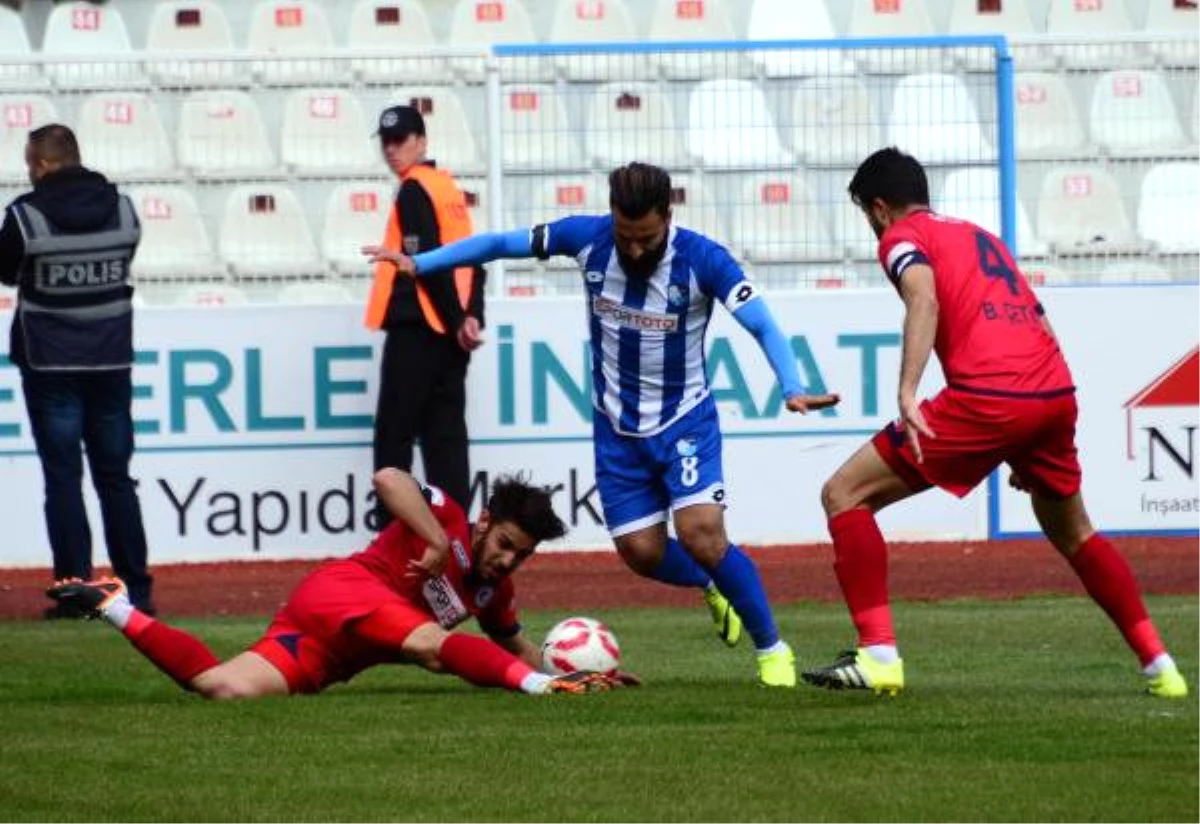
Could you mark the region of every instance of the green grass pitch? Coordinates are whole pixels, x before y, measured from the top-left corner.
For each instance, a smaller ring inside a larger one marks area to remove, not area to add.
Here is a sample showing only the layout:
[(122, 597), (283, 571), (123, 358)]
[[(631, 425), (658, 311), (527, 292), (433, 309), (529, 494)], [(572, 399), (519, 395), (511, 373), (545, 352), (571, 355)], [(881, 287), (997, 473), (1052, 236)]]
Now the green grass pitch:
[[(98, 624), (15, 622), (0, 625), (0, 820), (24, 821), (1198, 821), (1197, 598), (1151, 598), (1150, 608), (1194, 690), (1187, 701), (1163, 701), (1142, 696), (1134, 661), (1111, 626), (1088, 600), (1063, 597), (997, 602), (900, 603), (895, 608), (910, 689), (896, 699), (814, 690), (769, 691), (756, 687), (751, 649), (726, 650), (714, 637), (703, 609), (634, 609), (596, 612), (619, 634), (628, 668), (643, 675), (647, 686), (604, 695), (534, 698), (475, 688), (409, 667), (381, 667), (319, 696), (214, 705), (182, 692), (109, 628)], [(851, 636), (843, 606), (801, 603), (778, 607), (784, 637), (797, 648), (802, 666), (826, 663)], [(180, 621), (224, 656), (257, 639), (266, 619)], [(537, 638), (566, 612), (526, 614), (527, 630)]]

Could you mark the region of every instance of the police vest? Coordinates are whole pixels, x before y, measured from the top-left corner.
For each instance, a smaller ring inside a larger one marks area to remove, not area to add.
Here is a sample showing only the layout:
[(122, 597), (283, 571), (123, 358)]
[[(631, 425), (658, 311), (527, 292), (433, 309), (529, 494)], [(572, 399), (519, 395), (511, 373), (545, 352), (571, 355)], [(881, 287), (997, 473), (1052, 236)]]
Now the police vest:
[(84, 233), (65, 233), (48, 220), (40, 210), (25, 201), (11, 206), (24, 240), (25, 254), (22, 264), (20, 298), (17, 311), (23, 337), (26, 366), (36, 370), (110, 370), (131, 367), (133, 359), (131, 290), (128, 283), (131, 263), (141, 232), (131, 200), (120, 194), (115, 228)]
[[(402, 175), (402, 183), (412, 178), (423, 186), (429, 195), (433, 205), (441, 243), (447, 244), (474, 234), (465, 198), (448, 173), (424, 164), (415, 164)], [(366, 309), (365, 325), (372, 329), (380, 329), (384, 325), (397, 271), (395, 265), (388, 261), (380, 261), (375, 265), (373, 282)], [(438, 314), (421, 280), (416, 277), (416, 295), (425, 321), (435, 332), (444, 333), (447, 327)], [(403, 230), (397, 208), (393, 202), (382, 246), (391, 251), (403, 251)], [(465, 309), (469, 301), (474, 275), (473, 267), (465, 266), (454, 269), (454, 280), (459, 303)]]

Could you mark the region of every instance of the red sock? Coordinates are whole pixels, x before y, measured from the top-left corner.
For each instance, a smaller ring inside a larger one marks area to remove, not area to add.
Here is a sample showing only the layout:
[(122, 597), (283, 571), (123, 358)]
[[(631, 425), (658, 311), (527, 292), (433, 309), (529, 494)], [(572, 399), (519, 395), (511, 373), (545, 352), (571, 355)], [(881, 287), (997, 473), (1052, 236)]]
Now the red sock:
[(459, 633), (450, 633), (441, 645), (438, 656), (439, 660), (448, 671), (475, 685), (487, 687), (502, 687), (516, 691), (520, 690), (521, 681), (535, 670), (512, 654), (487, 639)]
[(123, 631), (130, 643), (160, 669), (184, 688), (192, 690), (191, 681), (202, 673), (220, 664), (220, 660), (198, 639), (182, 631), (169, 626), (135, 610)]
[(1101, 534), (1095, 533), (1082, 544), (1070, 562), (1091, 598), (1107, 613), (1144, 666), (1166, 651), (1157, 631), (1147, 612), (1137, 583), (1131, 568), (1119, 551)]
[(868, 509), (855, 508), (829, 518), (828, 526), (833, 542), (835, 557), (834, 567), (840, 586), (858, 633), (858, 643), (860, 647), (872, 645), (896, 645), (895, 637), (888, 597), (887, 575), (888, 563), (887, 547), (873, 515)]

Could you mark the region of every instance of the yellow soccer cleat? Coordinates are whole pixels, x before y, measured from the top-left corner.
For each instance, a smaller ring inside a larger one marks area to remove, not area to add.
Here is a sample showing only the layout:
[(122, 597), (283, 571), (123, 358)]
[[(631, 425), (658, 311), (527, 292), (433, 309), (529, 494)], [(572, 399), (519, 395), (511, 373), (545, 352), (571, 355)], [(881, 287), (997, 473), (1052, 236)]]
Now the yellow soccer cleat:
[(795, 654), (786, 644), (774, 653), (758, 654), (759, 681), (762, 686), (790, 688), (796, 686)]
[(904, 675), (902, 658), (887, 664), (879, 662), (873, 658), (863, 649), (845, 651), (833, 664), (824, 667), (807, 670), (801, 676), (809, 684), (830, 689), (846, 689), (871, 690), (878, 694), (896, 695), (904, 689)]
[(1146, 692), (1153, 696), (1165, 698), (1183, 698), (1187, 697), (1189, 690), (1186, 682), (1176, 667), (1172, 666), (1147, 679)]
[(735, 647), (741, 639), (743, 626), (742, 621), (740, 617), (729, 602), (714, 585), (704, 590), (704, 598), (707, 605), (718, 636), (728, 647)]

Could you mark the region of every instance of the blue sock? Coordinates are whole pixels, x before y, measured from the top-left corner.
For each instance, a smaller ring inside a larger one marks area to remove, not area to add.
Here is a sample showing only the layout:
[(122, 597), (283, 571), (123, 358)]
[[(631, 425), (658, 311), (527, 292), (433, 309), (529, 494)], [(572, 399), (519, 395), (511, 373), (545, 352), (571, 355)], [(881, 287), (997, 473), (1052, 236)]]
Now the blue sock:
[(757, 649), (764, 650), (779, 642), (779, 635), (767, 597), (755, 564), (735, 545), (731, 543), (722, 559), (712, 573), (712, 577), (718, 589), (729, 601), (742, 619), (745, 628), (753, 640)]
[(712, 581), (709, 573), (693, 559), (676, 539), (668, 538), (661, 562), (651, 575), (653, 579), (676, 586), (700, 588), (706, 587)]

